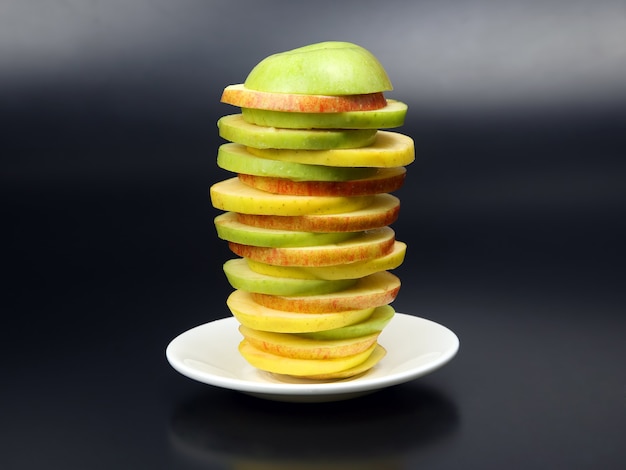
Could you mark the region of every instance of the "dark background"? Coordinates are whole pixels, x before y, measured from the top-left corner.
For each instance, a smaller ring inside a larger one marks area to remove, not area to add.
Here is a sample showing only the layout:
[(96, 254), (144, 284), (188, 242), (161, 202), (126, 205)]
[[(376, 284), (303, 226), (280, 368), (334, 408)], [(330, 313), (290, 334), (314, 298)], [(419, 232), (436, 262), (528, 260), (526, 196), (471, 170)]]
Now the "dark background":
[[(0, 405), (0, 467), (8, 469), (239, 468), (315, 468), (318, 460), (345, 468), (560, 468), (624, 468), (626, 421), (624, 258), (626, 183), (626, 3), (622, 1), (319, 1), (315, 2), (163, 0), (5, 0), (0, 3), (0, 135), (3, 256)], [(415, 138), (417, 154), (399, 198), (404, 202), (396, 236), (410, 245), (405, 264), (397, 270), (404, 286), (394, 306), (400, 311), (432, 319), (453, 329), (461, 339), (460, 353), (448, 366), (425, 378), (351, 402), (297, 406), (271, 403), (193, 382), (170, 369), (163, 354), (168, 341), (190, 327), (229, 315), (224, 303), (229, 290), (220, 265), (232, 256), (214, 234), (208, 187), (227, 176), (215, 166), (218, 117), (237, 110), (218, 101), (225, 85), (242, 82), (251, 68), (266, 55), (323, 40), (350, 40), (372, 51), (386, 68), (396, 89), (387, 96), (409, 103), (409, 115), (401, 131)]]

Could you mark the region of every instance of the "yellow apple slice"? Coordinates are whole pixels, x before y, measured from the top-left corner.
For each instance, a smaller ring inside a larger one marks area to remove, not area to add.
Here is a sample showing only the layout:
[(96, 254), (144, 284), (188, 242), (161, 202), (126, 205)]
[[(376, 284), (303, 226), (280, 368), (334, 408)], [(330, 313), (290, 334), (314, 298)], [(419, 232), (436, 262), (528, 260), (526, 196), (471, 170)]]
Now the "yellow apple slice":
[(229, 295), (226, 303), (234, 317), (243, 325), (257, 330), (287, 333), (303, 333), (330, 330), (358, 323), (370, 317), (374, 311), (374, 307), (348, 310), (337, 312), (332, 311), (311, 313), (301, 313), (278, 310), (261, 305), (254, 301), (250, 293), (242, 290), (236, 290)]
[(337, 149), (359, 148), (372, 144), (376, 138), (377, 129), (283, 129), (259, 126), (245, 122), (241, 114), (223, 116), (218, 121), (219, 136), (227, 140), (250, 147), (266, 149), (270, 148), (281, 149), (304, 150)]
[(378, 307), (393, 302), (399, 292), (401, 285), (400, 279), (395, 275), (387, 271), (382, 271), (360, 278), (353, 287), (327, 294), (302, 296), (282, 296), (251, 293), (250, 297), (256, 303), (272, 309), (301, 313), (316, 313)]
[(329, 95), (269, 92), (249, 89), (242, 84), (233, 84), (224, 88), (221, 98), (221, 102), (244, 108), (249, 108), (291, 112), (306, 112), (310, 113), (339, 112), (382, 109), (386, 106), (386, 100), (382, 92), (352, 95)]
[(264, 371), (281, 374), (296, 376), (311, 376), (336, 373), (348, 369), (355, 367), (367, 360), (377, 346), (376, 343), (364, 351), (354, 355), (343, 357), (327, 359), (297, 359), (268, 353), (258, 349), (244, 339), (239, 346), (239, 351), (244, 358), (253, 366)]
[(398, 219), (400, 208), (400, 202), (398, 198), (389, 194), (374, 195), (371, 204), (363, 208), (341, 213), (316, 215), (315, 214), (290, 216), (286, 215), (262, 215), (250, 213), (237, 213), (238, 220), (245, 224), (260, 227), (275, 229), (316, 232), (355, 232), (374, 229), (389, 225)]
[(349, 378), (363, 373), (371, 369), (386, 356), (386, 350), (382, 345), (378, 344), (370, 356), (362, 363), (354, 367), (337, 372), (305, 376), (301, 377), (316, 380), (333, 380)]
[(249, 152), (259, 157), (300, 163), (348, 167), (380, 167), (378, 168), (405, 166), (413, 162), (415, 158), (414, 142), (412, 138), (400, 133), (388, 131), (378, 131), (373, 143), (362, 148), (318, 150), (297, 150), (248, 148)]
[[(399, 189), (404, 183), (407, 170), (403, 167), (395, 167), (391, 168), (381, 168), (373, 175), (365, 178), (339, 181), (325, 181), (315, 178), (303, 181), (297, 181), (286, 173), (286, 177), (277, 177), (248, 174), (238, 174), (239, 179), (245, 184), (257, 189), (277, 194), (285, 194), (297, 196), (359, 196), (393, 192)], [(334, 168), (339, 169), (344, 167), (318, 167), (323, 168)], [(278, 162), (286, 164), (291, 162)], [(277, 161), (267, 160), (277, 163)]]
[(393, 250), (395, 239), (395, 232), (389, 227), (382, 228), (364, 232), (345, 241), (316, 246), (294, 247), (262, 247), (229, 242), (229, 247), (231, 251), (239, 256), (269, 264), (284, 266), (325, 266), (362, 261), (386, 255)]
[(328, 340), (319, 340), (302, 337), (291, 333), (279, 333), (256, 330), (240, 324), (239, 331), (248, 342), (257, 349), (273, 354), (298, 359), (330, 359), (358, 354), (370, 348), (376, 341), (380, 333), (372, 333), (365, 336)]
[(301, 279), (323, 279), (328, 280), (351, 279), (358, 279), (377, 272), (395, 269), (403, 263), (405, 256), (407, 247), (405, 243), (396, 240), (391, 252), (383, 256), (359, 262), (339, 264), (329, 266), (311, 267), (289, 266), (281, 266), (269, 264), (250, 259), (245, 259), (251, 270), (257, 273), (275, 277)]
[(229, 179), (216, 183), (210, 187), (211, 202), (215, 208), (228, 211), (247, 214), (264, 215), (296, 216), (322, 214), (335, 214), (361, 210), (372, 204), (374, 196), (357, 196), (353, 197), (331, 196), (326, 197), (312, 196), (299, 196), (279, 195), (265, 192), (248, 186), (242, 183), (236, 176)]

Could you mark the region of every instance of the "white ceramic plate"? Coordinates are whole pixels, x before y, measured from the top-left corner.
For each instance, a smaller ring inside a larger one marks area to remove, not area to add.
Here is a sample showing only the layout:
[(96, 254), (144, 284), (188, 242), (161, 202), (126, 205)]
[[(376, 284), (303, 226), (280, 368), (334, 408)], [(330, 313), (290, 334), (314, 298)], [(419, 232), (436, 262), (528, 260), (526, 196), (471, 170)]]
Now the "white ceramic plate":
[(374, 368), (362, 375), (348, 379), (324, 382), (278, 376), (259, 370), (248, 364), (238, 352), (238, 345), (242, 338), (238, 330), (238, 321), (232, 316), (195, 327), (181, 334), (171, 341), (166, 350), (166, 358), (175, 370), (192, 379), (215, 386), (234, 390), (270, 400), (298, 402), (318, 402), (342, 400), (359, 396), (384, 388), (409, 381), (431, 372), (447, 363), (458, 351), (459, 341), (456, 335), (445, 327), (429, 320), (402, 313), (397, 313), (379, 336), (379, 343), (387, 350), (387, 354)]

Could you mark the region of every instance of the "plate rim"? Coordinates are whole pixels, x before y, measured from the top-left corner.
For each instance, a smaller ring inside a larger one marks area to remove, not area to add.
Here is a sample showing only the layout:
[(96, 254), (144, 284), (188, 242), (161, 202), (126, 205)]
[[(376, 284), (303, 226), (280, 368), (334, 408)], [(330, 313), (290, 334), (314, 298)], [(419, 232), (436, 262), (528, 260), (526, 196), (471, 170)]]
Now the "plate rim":
[[(457, 353), (460, 347), (460, 340), (454, 332), (445, 326), (426, 318), (400, 312), (396, 312), (390, 323), (402, 321), (419, 323), (438, 330), (440, 334), (444, 334), (450, 345), (435, 358), (426, 364), (397, 373), (375, 377), (368, 377), (367, 373), (360, 377), (337, 381), (314, 383), (288, 383), (251, 381), (240, 378), (227, 378), (196, 369), (185, 363), (176, 350), (184, 345), (185, 341), (191, 336), (205, 330), (209, 330), (225, 323), (233, 323), (233, 327), (240, 324), (234, 316), (217, 319), (191, 328), (179, 334), (168, 343), (165, 353), (168, 362), (179, 373), (193, 380), (213, 386), (261, 396), (320, 396), (357, 394), (374, 391), (407, 382), (430, 373), (448, 363)], [(387, 349), (391, 348), (385, 345), (381, 342)]]

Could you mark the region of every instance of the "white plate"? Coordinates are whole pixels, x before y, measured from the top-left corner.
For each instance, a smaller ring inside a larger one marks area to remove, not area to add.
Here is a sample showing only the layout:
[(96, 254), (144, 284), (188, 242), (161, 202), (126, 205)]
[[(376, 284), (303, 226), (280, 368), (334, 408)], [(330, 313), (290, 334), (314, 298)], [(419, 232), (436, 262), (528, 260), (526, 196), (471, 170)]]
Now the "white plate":
[(238, 345), (242, 338), (238, 330), (238, 321), (232, 316), (195, 327), (183, 333), (170, 342), (166, 350), (166, 358), (175, 370), (192, 379), (215, 386), (234, 390), (269, 400), (299, 402), (318, 402), (342, 400), (359, 396), (387, 387), (409, 381), (429, 373), (447, 363), (458, 351), (459, 341), (456, 335), (445, 327), (429, 320), (406, 314), (397, 313), (379, 336), (379, 343), (387, 350), (387, 354), (372, 370), (354, 378), (324, 382), (278, 376), (259, 370), (248, 364), (238, 352)]

